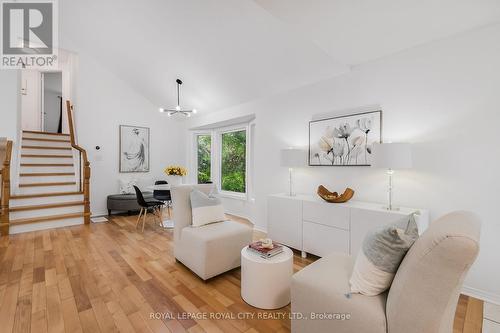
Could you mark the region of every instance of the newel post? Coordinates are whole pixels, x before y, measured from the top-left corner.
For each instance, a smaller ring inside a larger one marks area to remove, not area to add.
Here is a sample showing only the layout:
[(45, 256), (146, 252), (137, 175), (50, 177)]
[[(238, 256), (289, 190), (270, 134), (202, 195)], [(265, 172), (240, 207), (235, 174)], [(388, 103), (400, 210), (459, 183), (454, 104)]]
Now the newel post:
[(10, 180), (10, 164), (12, 149), (13, 141), (7, 141), (6, 150), (5, 160), (3, 164), (3, 168), (1, 170), (1, 196), (0, 206), (1, 210), (0, 221), (0, 235), (9, 235), (10, 219), (9, 205), (10, 199), (10, 187), (11, 189)]
[(87, 161), (85, 164), (83, 172), (84, 174), (83, 188), (84, 196), (84, 214), (85, 212), (84, 223), (89, 225), (90, 221), (90, 214), (91, 216), (90, 207), (90, 182), (91, 172), (90, 163)]

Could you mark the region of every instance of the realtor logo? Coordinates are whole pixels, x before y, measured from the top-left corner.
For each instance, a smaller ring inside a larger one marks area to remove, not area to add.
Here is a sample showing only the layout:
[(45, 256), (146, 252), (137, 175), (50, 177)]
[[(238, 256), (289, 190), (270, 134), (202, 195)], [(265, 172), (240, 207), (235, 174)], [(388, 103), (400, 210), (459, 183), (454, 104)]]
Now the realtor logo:
[(31, 0), (11, 1), (5, 0), (1, 2), (1, 15), (2, 20), (1, 29), (1, 48), (2, 52), (1, 57), (1, 68), (6, 69), (32, 68), (43, 69), (49, 69), (57, 67), (57, 6), (56, 0), (49, 0), (41, 1)]

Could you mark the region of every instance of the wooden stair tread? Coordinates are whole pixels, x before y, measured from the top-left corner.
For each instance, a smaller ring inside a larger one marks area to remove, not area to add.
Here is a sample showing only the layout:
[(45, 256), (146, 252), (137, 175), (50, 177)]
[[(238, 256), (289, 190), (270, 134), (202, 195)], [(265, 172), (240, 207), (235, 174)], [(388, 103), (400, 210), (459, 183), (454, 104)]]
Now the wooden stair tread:
[(72, 148), (70, 147), (60, 147), (54, 146), (56, 147), (46, 146), (38, 146), (26, 145), (22, 145), (21, 148), (26, 149), (32, 149), (49, 150), (72, 150)]
[(75, 165), (71, 164), (64, 164), (44, 163), (21, 163), (20, 166), (31, 167), (57, 167), (68, 166), (72, 167)]
[(55, 176), (73, 176), (76, 174), (73, 172), (69, 172), (67, 173), (22, 173), (21, 172), (20, 177), (38, 177)]
[(54, 208), (69, 207), (85, 205), (83, 201), (75, 201), (73, 202), (67, 202), (50, 204), (34, 205), (23, 206), (15, 207), (10, 207), (9, 210), (10, 212), (27, 211), (31, 210), (48, 209)]
[(22, 140), (38, 141), (45, 142), (59, 142), (70, 143), (70, 140), (55, 139), (43, 138), (38, 138), (22, 137)]
[(54, 186), (59, 186), (72, 185), (76, 185), (76, 182), (52, 182), (48, 183), (31, 183), (19, 184), (19, 187), (23, 188), (26, 187), (35, 187)]
[(23, 130), (23, 133), (39, 134), (46, 135), (66, 136), (70, 136), (69, 134), (61, 133), (55, 133), (39, 131)]
[(73, 218), (89, 216), (91, 214), (87, 213), (82, 213), (84, 212), (80, 213), (75, 213), (63, 214), (48, 216), (32, 218), (18, 219), (12, 220), (10, 221), (10, 225), (18, 225), (34, 223), (39, 222), (43, 222), (59, 220)]
[(13, 195), (12, 194), (11, 199), (25, 199), (36, 198), (45, 197), (60, 196), (79, 195), (83, 195), (83, 192), (79, 191), (71, 191), (69, 192), (63, 192), (45, 193), (33, 194), (17, 195)]
[(28, 158), (73, 158), (73, 156), (71, 155), (62, 155), (44, 154), (21, 154), (21, 157)]

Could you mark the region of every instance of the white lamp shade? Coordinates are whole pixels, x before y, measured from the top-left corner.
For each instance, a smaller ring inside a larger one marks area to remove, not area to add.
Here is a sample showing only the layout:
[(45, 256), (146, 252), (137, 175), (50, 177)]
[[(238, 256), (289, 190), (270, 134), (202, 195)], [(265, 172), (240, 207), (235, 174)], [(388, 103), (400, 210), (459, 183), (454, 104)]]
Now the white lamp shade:
[(408, 169), (412, 167), (412, 159), (411, 148), (410, 144), (406, 143), (375, 143), (373, 146), (373, 150), (372, 167), (378, 168), (393, 169)]
[(281, 161), (281, 166), (291, 168), (297, 167), (301, 167), (305, 165), (305, 154), (303, 150), (292, 148), (288, 148), (290, 149), (282, 149), (280, 153)]

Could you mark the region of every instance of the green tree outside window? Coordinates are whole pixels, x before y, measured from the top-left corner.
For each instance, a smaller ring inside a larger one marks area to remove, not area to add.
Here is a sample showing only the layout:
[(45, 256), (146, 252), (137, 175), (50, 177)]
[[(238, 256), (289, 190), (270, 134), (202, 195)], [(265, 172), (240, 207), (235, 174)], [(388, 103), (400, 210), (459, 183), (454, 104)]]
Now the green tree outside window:
[(199, 184), (203, 184), (211, 181), (211, 135), (198, 135), (197, 138), (197, 164), (198, 162), (197, 179)]
[(241, 131), (230, 132), (222, 134), (221, 161), (221, 190), (242, 193), (246, 192), (246, 130), (239, 130)]

